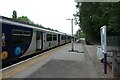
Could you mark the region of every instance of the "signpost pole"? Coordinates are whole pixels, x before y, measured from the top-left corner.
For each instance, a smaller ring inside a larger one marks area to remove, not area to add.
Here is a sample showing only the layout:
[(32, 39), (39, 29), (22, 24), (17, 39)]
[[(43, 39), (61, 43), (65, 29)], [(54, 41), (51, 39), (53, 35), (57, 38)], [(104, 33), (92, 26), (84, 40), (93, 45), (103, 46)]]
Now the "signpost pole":
[(74, 48), (74, 42), (73, 44), (74, 40), (73, 31), (73, 19), (71, 19), (71, 29), (72, 39), (71, 44), (72, 42), (72, 49), (71, 49), (73, 52)]
[(101, 48), (104, 55), (104, 73), (107, 74), (107, 58), (106, 45), (106, 26), (102, 26), (104, 27), (101, 27), (100, 31), (101, 33)]

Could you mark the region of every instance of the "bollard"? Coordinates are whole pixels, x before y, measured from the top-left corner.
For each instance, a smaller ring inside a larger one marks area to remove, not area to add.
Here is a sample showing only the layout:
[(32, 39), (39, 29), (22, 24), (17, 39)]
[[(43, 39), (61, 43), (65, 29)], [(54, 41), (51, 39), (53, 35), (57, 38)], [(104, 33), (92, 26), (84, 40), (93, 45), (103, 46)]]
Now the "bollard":
[(113, 52), (113, 56), (112, 65), (112, 71), (113, 77), (120, 77), (120, 64), (118, 62), (118, 57), (117, 52)]

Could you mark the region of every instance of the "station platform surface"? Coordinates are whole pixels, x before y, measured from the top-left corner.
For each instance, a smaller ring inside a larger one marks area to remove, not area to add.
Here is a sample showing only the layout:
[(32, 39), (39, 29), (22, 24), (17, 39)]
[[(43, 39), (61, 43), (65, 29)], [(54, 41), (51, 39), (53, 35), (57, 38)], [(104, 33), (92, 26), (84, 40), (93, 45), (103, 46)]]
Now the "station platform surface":
[[(68, 51), (71, 50), (71, 44), (67, 44), (51, 50), (43, 53), (47, 55), (48, 56), (44, 56), (44, 59), (39, 59), (42, 57), (37, 58), (37, 60), (35, 61), (33, 60), (35, 63), (31, 65), (25, 65), (30, 67), (25, 68), (22, 70), (16, 73), (10, 77), (8, 78), (107, 78), (111, 76), (105, 76), (103, 70), (98, 61), (96, 57), (96, 46), (94, 47), (87, 46), (83, 44), (79, 43), (74, 43), (74, 50), (77, 50), (74, 52)], [(22, 67), (18, 67), (20, 68), (22, 69)], [(3, 77), (5, 78), (4, 74)]]

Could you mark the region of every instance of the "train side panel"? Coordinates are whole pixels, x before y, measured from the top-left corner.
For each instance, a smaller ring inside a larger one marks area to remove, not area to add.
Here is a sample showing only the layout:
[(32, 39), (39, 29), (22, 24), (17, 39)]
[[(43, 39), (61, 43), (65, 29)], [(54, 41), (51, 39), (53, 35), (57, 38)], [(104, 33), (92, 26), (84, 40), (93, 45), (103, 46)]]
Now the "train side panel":
[(65, 42), (65, 35), (61, 35), (60, 41), (60, 45), (65, 44), (66, 40)]
[(32, 40), (33, 33), (32, 35), (33, 29), (19, 26), (12, 24), (2, 23), (2, 55), (1, 53), (3, 62), (5, 62), (13, 60), (25, 54), (25, 53), (28, 49)]
[(46, 30), (33, 26), (28, 25), (21, 23), (16, 22), (8, 20), (5, 19), (5, 21), (0, 21), (0, 23), (2, 22), (2, 26), (0, 25), (0, 29), (2, 30), (0, 34), (0, 35), (2, 38), (1, 43), (2, 41), (2, 51), (0, 56), (1, 56), (0, 58), (2, 59), (3, 63), (10, 62), (18, 59), (19, 58), (24, 57), (28, 55), (31, 55), (36, 53), (36, 51), (40, 51), (49, 49), (66, 43), (70, 42), (70, 36), (68, 36), (63, 33), (56, 32), (48, 30)]
[[(58, 37), (57, 39), (58, 35), (57, 34), (49, 32), (45, 32), (44, 35), (44, 50), (47, 49), (54, 48), (52, 47), (58, 46)], [(53, 40), (53, 38), (54, 38), (54, 39)]]
[(22, 57), (32, 54), (34, 54), (36, 50), (36, 32), (33, 30), (31, 34), (32, 34), (32, 36), (30, 44), (28, 48), (24, 54), (25, 55), (20, 56)]

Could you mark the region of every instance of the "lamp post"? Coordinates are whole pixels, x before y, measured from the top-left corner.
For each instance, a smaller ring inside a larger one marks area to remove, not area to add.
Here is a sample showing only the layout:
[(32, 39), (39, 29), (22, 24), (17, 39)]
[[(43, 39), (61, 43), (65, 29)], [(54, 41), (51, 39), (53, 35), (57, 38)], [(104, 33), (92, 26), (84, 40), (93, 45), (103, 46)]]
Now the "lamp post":
[(80, 30), (78, 30), (78, 41), (80, 38)]
[(71, 20), (71, 32), (72, 36), (71, 41), (71, 45), (72, 47), (70, 51), (74, 51), (74, 42), (73, 29), (73, 20), (75, 19), (71, 18), (73, 19), (65, 19), (67, 20)]

